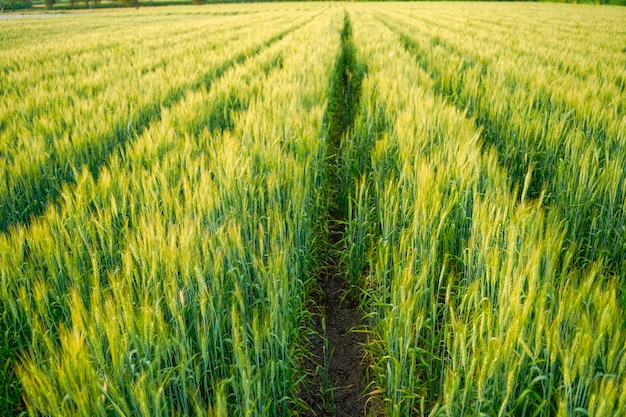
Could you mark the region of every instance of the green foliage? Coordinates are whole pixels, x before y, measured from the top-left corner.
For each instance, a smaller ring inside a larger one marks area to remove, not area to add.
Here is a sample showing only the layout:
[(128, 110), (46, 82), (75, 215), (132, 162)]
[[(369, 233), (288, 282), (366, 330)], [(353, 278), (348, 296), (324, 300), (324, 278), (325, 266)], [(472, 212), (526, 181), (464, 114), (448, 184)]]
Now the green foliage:
[[(626, 138), (624, 125), (620, 120), (620, 106), (619, 71), (611, 60), (599, 59), (605, 63), (601, 69), (590, 63), (585, 55), (561, 57), (557, 54), (543, 58), (543, 64), (538, 66), (528, 62), (529, 71), (520, 74), (519, 67), (532, 53), (526, 44), (518, 44), (514, 51), (498, 46), (488, 49), (479, 45), (487, 40), (478, 40), (475, 44), (459, 43), (460, 39), (443, 31), (433, 37), (428, 47), (416, 41), (414, 36), (408, 36), (399, 26), (389, 25), (401, 35), (406, 49), (410, 51), (424, 70), (430, 72), (437, 92), (449, 97), (460, 108), (465, 108), (483, 130), (485, 140), (497, 148), (501, 165), (506, 166), (515, 186), (521, 189), (527, 179), (526, 196), (536, 199), (545, 193), (546, 202), (561, 214), (567, 224), (568, 239), (582, 245), (578, 261), (580, 268), (593, 261), (607, 258), (613, 273), (621, 274), (626, 266), (625, 213), (621, 203), (626, 196), (624, 179), (619, 173), (625, 159), (617, 148)], [(591, 75), (598, 71), (607, 74), (609, 83)], [(578, 94), (573, 94), (570, 87), (579, 84)], [(580, 43), (584, 36), (568, 42)], [(614, 101), (605, 99), (612, 95), (618, 99)], [(556, 32), (556, 39), (565, 37)], [(489, 91), (500, 91), (497, 96)], [(597, 94), (601, 89), (605, 95)]]
[(137, 9), (140, 5), (140, 0), (118, 0), (120, 5), (127, 7), (137, 7)]
[(8, 11), (26, 9), (32, 8), (32, 0), (0, 0), (0, 12), (7, 10)]
[[(207, 415), (286, 414), (297, 405), (295, 395), (302, 376), (298, 361), (304, 354), (302, 325), (307, 321), (304, 303), (310, 287), (309, 270), (319, 183), (311, 168), (322, 165), (322, 119), (335, 50), (326, 47), (337, 35), (342, 16), (336, 11), (322, 25), (309, 23), (315, 12), (306, 10), (295, 19), (270, 10), (249, 18), (256, 24), (240, 26), (241, 19), (213, 15), (215, 25), (206, 25), (206, 15), (198, 20), (200, 30), (208, 31), (207, 42), (223, 43), (216, 35), (231, 37), (227, 51), (215, 47), (206, 69), (215, 75), (186, 81), (183, 95), (174, 96), (160, 115), (149, 122), (95, 172), (74, 166), (75, 181), (62, 185), (60, 201), (27, 225), (18, 224), (0, 236), (1, 278), (2, 328), (20, 350), (3, 352), (3, 363), (10, 363), (9, 381), (4, 381), (2, 402), (18, 415), (24, 405), (31, 414), (91, 416), (113, 414)], [(25, 403), (14, 407), (9, 389), (18, 383)], [(162, 31), (162, 16), (145, 19), (143, 28)], [(228, 119), (227, 126), (212, 123)], [(228, 111), (229, 117), (215, 117)]]
[[(356, 176), (352, 193), (355, 206), (348, 222), (356, 226), (348, 237), (357, 254), (365, 253), (370, 265), (363, 271), (361, 262), (354, 262), (365, 295), (362, 309), (371, 312), (372, 339), (369, 349), (388, 416), (422, 415), (612, 415), (626, 412), (626, 390), (616, 387), (624, 378), (625, 363), (620, 353), (626, 341), (624, 311), (611, 270), (623, 263), (622, 235), (612, 235), (612, 246), (604, 246), (603, 232), (622, 228), (621, 207), (624, 203), (623, 176), (611, 168), (596, 171), (587, 163), (590, 154), (617, 160), (623, 168), (626, 156), (614, 146), (623, 142), (624, 125), (616, 110), (625, 96), (611, 85), (617, 61), (589, 58), (590, 52), (560, 56), (557, 49), (524, 42), (537, 34), (515, 28), (503, 15), (493, 21), (494, 13), (512, 13), (511, 21), (532, 22), (545, 6), (539, 6), (525, 18), (515, 6), (469, 5), (446, 9), (446, 5), (392, 6), (364, 9), (354, 16), (355, 43), (370, 71), (363, 81), (360, 117), (355, 122), (354, 142), (370, 143), (372, 130), (383, 128), (370, 150), (371, 164), (365, 176)], [(548, 36), (542, 43), (584, 42), (585, 35), (573, 39), (557, 25), (554, 40)], [(607, 32), (605, 48), (595, 53), (610, 56), (621, 43)], [(585, 17), (587, 24), (609, 26), (601, 9), (595, 20)], [(528, 97), (545, 96), (537, 107), (523, 107)], [(589, 245), (606, 247), (601, 256), (589, 258)], [(591, 139), (575, 134), (576, 128), (590, 132)], [(588, 239), (588, 228), (594, 229), (593, 240)], [(610, 145), (611, 152), (596, 151)], [(604, 75), (593, 79), (594, 70)], [(602, 139), (592, 139), (602, 130)]]
[[(301, 366), (309, 351), (311, 292), (327, 251), (334, 249), (369, 322), (367, 351), (372, 380), (387, 416), (432, 415), (598, 416), (626, 414), (625, 299), (626, 241), (626, 148), (625, 93), (623, 9), (558, 5), (396, 3), (339, 7), (314, 4), (224, 5), (94, 14), (48, 19), (20, 19), (4, 26), (0, 42), (0, 161), (0, 415), (295, 415), (305, 411), (298, 395), (307, 376)], [(330, 217), (338, 220), (336, 243), (323, 238)]]

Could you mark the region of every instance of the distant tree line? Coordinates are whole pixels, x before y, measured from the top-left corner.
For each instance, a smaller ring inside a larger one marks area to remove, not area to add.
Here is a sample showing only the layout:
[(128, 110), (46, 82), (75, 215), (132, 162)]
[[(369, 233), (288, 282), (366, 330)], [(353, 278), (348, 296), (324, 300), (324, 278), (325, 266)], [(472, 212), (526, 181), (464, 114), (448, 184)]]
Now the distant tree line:
[[(144, 5), (196, 4), (240, 2), (246, 2), (269, 1), (267, 0), (166, 0), (162, 1), (146, 0), (113, 0), (107, 2), (106, 6), (117, 5), (124, 7), (138, 7)], [(100, 6), (102, 0), (40, 0), (48, 9), (52, 9), (55, 5), (71, 9), (79, 7), (91, 8)], [(33, 6), (33, 0), (0, 0), (0, 12), (7, 11), (29, 9)], [(626, 5), (626, 0), (516, 0), (519, 1), (531, 1), (572, 3)], [(512, 1), (510, 0), (493, 0), (496, 1)], [(351, 1), (360, 1), (358, 0), (348, 0)]]
[[(83, 0), (80, 2), (84, 3), (87, 8), (94, 7), (98, 7), (101, 2), (101, 0)], [(56, 2), (56, 0), (44, 0), (44, 3), (48, 9), (52, 8)], [(77, 5), (78, 1), (76, 0), (68, 0), (69, 7), (74, 9)]]
[[(38, 7), (43, 5), (48, 9), (65, 9), (86, 8), (109, 7), (139, 7), (139, 5), (144, 5), (148, 6), (155, 5), (170, 5), (193, 4), (203, 4), (207, 2), (222, 2), (213, 0), (132, 0), (100, 0), (0, 0), (0, 12), (9, 11), (24, 10)], [(245, 0), (237, 0), (240, 1), (247, 1)]]
[(14, 10), (27, 9), (32, 7), (32, 3), (31, 0), (0, 0), (0, 12), (7, 10)]

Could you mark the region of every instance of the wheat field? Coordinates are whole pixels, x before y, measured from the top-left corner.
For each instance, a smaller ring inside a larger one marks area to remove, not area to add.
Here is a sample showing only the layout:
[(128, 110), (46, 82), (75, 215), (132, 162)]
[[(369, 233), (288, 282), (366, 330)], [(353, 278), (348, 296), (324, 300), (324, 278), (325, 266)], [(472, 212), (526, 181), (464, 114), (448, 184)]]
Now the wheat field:
[[(302, 394), (316, 377), (330, 378), (326, 355), (341, 355), (339, 346), (330, 346), (318, 324), (329, 259), (335, 259), (331, 273), (347, 285), (342, 299), (354, 300), (364, 336), (361, 376), (369, 408), (357, 415), (418, 416), (626, 416), (626, 9), (610, 6), (521, 3), (258, 3), (197, 6), (180, 6), (59, 14), (47, 19), (6, 19), (0, 23), (0, 416), (268, 416), (321, 415)], [(326, 415), (338, 415), (330, 386), (325, 386)], [(324, 345), (324, 358), (315, 353), (316, 339)], [(333, 326), (333, 317), (325, 316), (324, 327)]]

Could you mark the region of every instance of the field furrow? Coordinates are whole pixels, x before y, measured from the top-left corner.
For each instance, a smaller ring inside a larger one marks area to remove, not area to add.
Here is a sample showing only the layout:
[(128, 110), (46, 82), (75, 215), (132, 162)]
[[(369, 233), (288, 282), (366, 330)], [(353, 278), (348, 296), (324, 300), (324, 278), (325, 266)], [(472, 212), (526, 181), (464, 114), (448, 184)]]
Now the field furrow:
[[(319, 347), (312, 352), (319, 363), (319, 380), (314, 380), (307, 389), (314, 391), (309, 400), (311, 415), (332, 415), (353, 416), (362, 415), (371, 399), (367, 393), (366, 370), (363, 347), (367, 337), (362, 331), (364, 327), (363, 312), (358, 310), (358, 302), (355, 289), (350, 286), (348, 265), (345, 261), (348, 249), (345, 238), (347, 223), (349, 182), (352, 181), (349, 163), (343, 156), (354, 121), (359, 104), (363, 69), (356, 57), (356, 48), (353, 42), (351, 18), (346, 10), (340, 41), (340, 46), (331, 80), (329, 101), (324, 116), (325, 146), (326, 150), (325, 181), (325, 211), (322, 215), (324, 222), (320, 231), (318, 255), (321, 259), (316, 271), (320, 294), (317, 301), (320, 311), (320, 321), (317, 325), (320, 341), (311, 345)], [(369, 403), (370, 410), (376, 408)]]

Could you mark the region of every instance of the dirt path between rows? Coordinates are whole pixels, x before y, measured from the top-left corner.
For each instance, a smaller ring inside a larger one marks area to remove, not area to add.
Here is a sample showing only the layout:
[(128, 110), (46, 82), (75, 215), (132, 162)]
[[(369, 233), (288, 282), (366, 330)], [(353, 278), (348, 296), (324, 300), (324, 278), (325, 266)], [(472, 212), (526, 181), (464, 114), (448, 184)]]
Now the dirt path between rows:
[(312, 380), (302, 398), (309, 408), (305, 416), (322, 416), (351, 417), (380, 415), (379, 401), (370, 401), (372, 395), (368, 392), (366, 355), (363, 346), (367, 341), (364, 324), (357, 300), (353, 299), (346, 277), (346, 265), (342, 265), (341, 260), (346, 250), (344, 238), (347, 215), (347, 196), (342, 194), (342, 177), (346, 168), (340, 165), (346, 162), (339, 156), (344, 141), (351, 139), (348, 132), (353, 124), (360, 98), (360, 86), (362, 78), (359, 70), (352, 38), (352, 31), (349, 17), (346, 13), (341, 34), (341, 48), (336, 62), (328, 108), (325, 118), (328, 128), (328, 159), (327, 170), (328, 186), (326, 228), (321, 239), (324, 243), (319, 254), (324, 258), (317, 275), (320, 292), (316, 298), (315, 331), (320, 335), (311, 341), (311, 363), (309, 367)]
[(346, 295), (348, 288), (346, 281), (338, 272), (336, 264), (330, 266), (328, 275), (323, 283), (325, 293), (322, 297), (321, 304), (325, 311), (326, 335), (330, 352), (328, 367), (329, 382), (332, 388), (332, 396), (335, 416), (363, 416), (366, 412), (365, 378), (366, 374), (365, 353), (362, 346), (366, 341), (366, 334), (362, 330), (361, 314), (358, 310), (358, 304)]
[(364, 330), (362, 315), (358, 308), (358, 303), (349, 296), (349, 287), (339, 268), (336, 247), (343, 231), (338, 227), (341, 222), (331, 220), (337, 227), (331, 227), (330, 236), (332, 248), (323, 273), (318, 279), (322, 291), (316, 300), (315, 329), (320, 336), (311, 341), (311, 362), (309, 366), (312, 379), (302, 398), (310, 409), (301, 414), (306, 417), (349, 417), (382, 415), (379, 403), (367, 389), (367, 362), (363, 346), (367, 341), (367, 336)]

